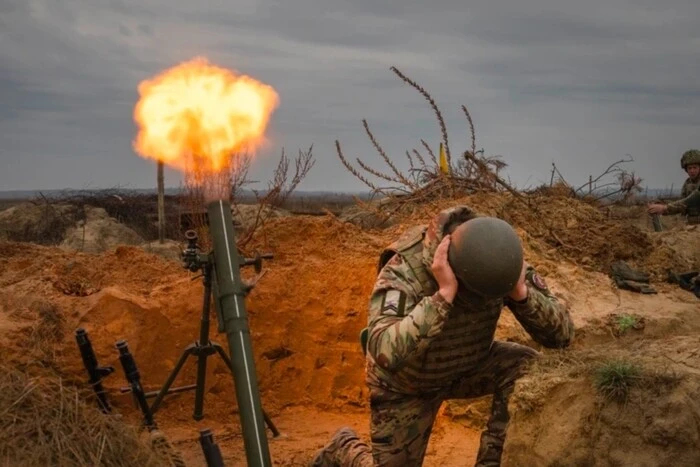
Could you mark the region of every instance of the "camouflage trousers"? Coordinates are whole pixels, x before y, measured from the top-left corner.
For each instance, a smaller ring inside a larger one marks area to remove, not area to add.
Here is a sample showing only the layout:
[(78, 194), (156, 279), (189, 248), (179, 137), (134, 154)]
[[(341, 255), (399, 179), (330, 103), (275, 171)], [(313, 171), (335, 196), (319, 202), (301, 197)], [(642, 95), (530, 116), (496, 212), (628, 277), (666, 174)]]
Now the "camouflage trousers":
[(367, 467), (371, 466), (392, 467), (409, 467), (422, 465), (435, 418), (442, 403), (451, 399), (469, 399), (493, 394), (491, 413), (481, 437), (476, 467), (499, 466), (509, 417), (508, 401), (516, 380), (523, 374), (524, 366), (539, 354), (532, 348), (509, 342), (494, 342), (490, 353), (477, 369), (466, 374), (452, 385), (439, 391), (423, 395), (388, 394), (383, 390), (373, 390), (371, 397), (371, 446), (362, 440), (349, 428), (340, 429), (328, 444), (318, 454), (312, 466)]

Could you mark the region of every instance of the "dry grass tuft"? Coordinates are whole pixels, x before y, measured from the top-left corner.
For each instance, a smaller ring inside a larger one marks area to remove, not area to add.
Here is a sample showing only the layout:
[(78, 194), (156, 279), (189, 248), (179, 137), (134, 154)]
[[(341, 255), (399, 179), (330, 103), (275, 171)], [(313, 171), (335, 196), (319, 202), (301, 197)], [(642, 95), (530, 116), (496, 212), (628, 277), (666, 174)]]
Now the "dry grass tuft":
[(552, 390), (559, 385), (586, 375), (590, 368), (590, 363), (580, 356), (573, 352), (564, 350), (560, 351), (548, 351), (530, 363), (525, 376), (517, 382), (517, 390), (512, 401), (519, 409), (528, 412), (535, 411), (545, 404)]
[(603, 403), (611, 402), (626, 404), (635, 389), (641, 398), (657, 396), (676, 386), (683, 378), (671, 369), (645, 363), (641, 360), (631, 359), (619, 352), (581, 351), (564, 351), (546, 351), (540, 358), (536, 359), (530, 364), (525, 376), (517, 384), (517, 389), (513, 402), (521, 410), (528, 412), (536, 411), (546, 404), (555, 388), (577, 381), (591, 381), (591, 393), (601, 397)]
[(54, 303), (43, 300), (36, 300), (29, 305), (27, 318), (31, 320), (31, 325), (24, 327), (17, 336), (22, 341), (20, 347), (25, 350), (22, 357), (30, 361), (32, 365), (38, 364), (43, 367), (52, 367), (56, 360), (57, 344), (63, 340), (66, 330), (66, 319), (61, 309)]
[(38, 301), (33, 303), (30, 309), (35, 313), (38, 319), (32, 329), (30, 337), (33, 343), (38, 344), (44, 342), (53, 343), (62, 339), (65, 335), (65, 327), (66, 321), (64, 316), (58, 306), (53, 303), (45, 301)]
[(597, 367), (594, 373), (595, 381), (595, 385), (600, 394), (607, 400), (621, 402), (626, 402), (631, 389), (639, 384), (642, 379), (642, 367), (635, 363), (624, 359), (622, 359), (608, 361)]
[(0, 465), (29, 466), (47, 465), (63, 467), (92, 465), (109, 466), (137, 466), (152, 467), (166, 465), (155, 453), (149, 445), (140, 440), (137, 429), (129, 426), (113, 417), (102, 414), (98, 409), (83, 402), (78, 391), (63, 384), (61, 378), (33, 377), (9, 367), (0, 367), (3, 377), (0, 381)]

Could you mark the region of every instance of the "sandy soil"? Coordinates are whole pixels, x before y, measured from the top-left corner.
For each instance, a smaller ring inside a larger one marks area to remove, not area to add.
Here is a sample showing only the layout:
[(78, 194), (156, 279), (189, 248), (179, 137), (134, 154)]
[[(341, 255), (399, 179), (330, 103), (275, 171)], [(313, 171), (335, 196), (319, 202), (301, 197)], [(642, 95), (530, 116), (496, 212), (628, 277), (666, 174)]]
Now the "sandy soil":
[[(427, 220), (426, 212), (414, 212), (388, 230), (369, 232), (332, 217), (287, 217), (272, 220), (255, 240), (255, 248), (274, 253), (274, 259), (264, 264), (265, 274), (248, 298), (247, 305), (263, 406), (284, 436), (269, 441), (275, 465), (304, 465), (337, 428), (348, 425), (367, 437), (369, 411), (358, 334), (366, 322), (366, 307), (380, 250), (411, 223)], [(79, 253), (31, 244), (0, 242), (0, 345), (7, 360), (31, 372), (38, 367), (50, 369), (79, 385), (86, 379), (72, 333), (80, 326), (88, 331), (101, 365), (112, 365), (118, 370), (104, 381), (117, 412), (135, 424), (139, 417), (129, 395), (119, 392), (126, 385), (115, 348), (116, 340), (126, 339), (138, 365), (146, 391), (156, 391), (165, 380), (185, 347), (199, 338), (202, 281), (175, 262), (130, 246), (121, 246), (100, 254)], [(664, 283), (665, 270), (698, 267), (687, 247), (700, 233), (682, 228), (659, 234), (615, 221), (592, 207), (567, 199), (544, 200), (538, 208), (547, 220), (513, 206), (513, 201), (503, 197), (467, 199), (487, 213), (504, 212), (517, 226), (525, 242), (527, 258), (546, 276), (551, 289), (570, 305), (578, 331), (571, 353), (627, 348), (633, 343), (640, 348), (650, 344), (669, 352), (677, 347), (676, 336), (690, 336), (700, 329), (699, 299), (674, 285)], [(243, 462), (244, 456), (231, 375), (217, 356), (209, 358), (204, 420), (192, 420), (193, 392), (169, 395), (154, 418), (192, 466), (205, 465), (197, 440), (200, 428), (212, 428), (229, 466)], [(425, 466), (472, 465), (489, 402), (487, 397), (478, 401), (446, 403), (434, 429)], [(539, 444), (522, 433), (536, 431), (548, 424), (546, 416), (572, 404), (562, 396), (536, 418), (516, 418), (510, 465), (521, 465), (528, 442), (539, 455), (533, 465), (554, 465), (551, 459), (576, 462), (540, 445), (552, 437), (587, 436), (572, 420), (571, 427), (547, 434)], [(643, 295), (616, 289), (606, 272), (610, 263), (620, 258), (652, 274), (658, 295)], [(48, 349), (30, 338), (40, 319), (36, 310), (41, 302), (55, 306), (65, 321), (63, 336)], [(619, 340), (610, 317), (627, 313), (643, 317), (644, 327)], [(506, 310), (499, 327), (498, 337), (535, 345)], [(175, 385), (193, 384), (196, 375), (193, 358), (182, 371)], [(663, 465), (663, 449), (657, 447), (651, 462), (634, 464), (634, 455), (615, 465)], [(586, 391), (581, 380), (572, 376), (568, 395)], [(228, 346), (212, 321), (211, 339)], [(599, 404), (590, 388), (586, 407)], [(691, 393), (698, 376), (688, 381)], [(552, 396), (543, 388), (542, 397)]]

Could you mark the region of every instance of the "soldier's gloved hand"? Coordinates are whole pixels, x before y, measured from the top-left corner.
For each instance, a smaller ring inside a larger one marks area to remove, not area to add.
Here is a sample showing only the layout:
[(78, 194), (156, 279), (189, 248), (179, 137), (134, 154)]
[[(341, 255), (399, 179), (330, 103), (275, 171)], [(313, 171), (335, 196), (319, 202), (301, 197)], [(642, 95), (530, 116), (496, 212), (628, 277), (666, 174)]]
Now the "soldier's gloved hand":
[(663, 204), (650, 204), (648, 207), (648, 213), (651, 214), (663, 214), (668, 209), (667, 205)]
[(458, 281), (448, 261), (448, 250), (450, 243), (450, 236), (446, 235), (436, 249), (431, 267), (432, 272), (439, 286), (439, 292), (446, 301), (451, 304), (456, 296), (458, 288)]
[(526, 283), (526, 273), (529, 266), (524, 260), (523, 263), (520, 277), (518, 281), (512, 290), (509, 294), (509, 297), (513, 299), (514, 301), (519, 302), (526, 300), (528, 297), (528, 291)]

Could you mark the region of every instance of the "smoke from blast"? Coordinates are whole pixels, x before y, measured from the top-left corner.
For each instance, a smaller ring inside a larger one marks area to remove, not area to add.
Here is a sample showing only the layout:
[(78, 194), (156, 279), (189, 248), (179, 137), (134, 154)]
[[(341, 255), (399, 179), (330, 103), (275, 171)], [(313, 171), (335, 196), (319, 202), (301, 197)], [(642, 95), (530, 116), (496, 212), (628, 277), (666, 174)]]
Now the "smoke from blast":
[(139, 99), (134, 110), (134, 119), (139, 129), (133, 144), (134, 150), (143, 157), (160, 161), (187, 174), (189, 178), (206, 191), (209, 199), (228, 198), (230, 173), (236, 166), (238, 154), (252, 154), (266, 143), (265, 134), (271, 115), (279, 104), (279, 96), (272, 87), (246, 75), (239, 75), (232, 71), (209, 63), (206, 58), (199, 57), (166, 70), (153, 78), (141, 82), (138, 86)]

